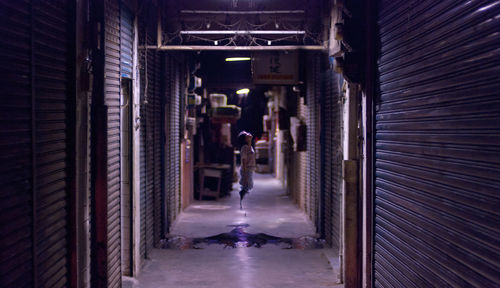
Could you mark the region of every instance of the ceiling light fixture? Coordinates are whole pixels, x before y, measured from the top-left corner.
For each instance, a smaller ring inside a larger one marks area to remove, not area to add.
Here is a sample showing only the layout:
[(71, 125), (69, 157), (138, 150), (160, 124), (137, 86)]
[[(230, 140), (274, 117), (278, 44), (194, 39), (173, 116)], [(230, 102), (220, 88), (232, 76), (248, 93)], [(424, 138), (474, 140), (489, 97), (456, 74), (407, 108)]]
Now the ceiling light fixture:
[(236, 94), (240, 95), (244, 94), (248, 94), (250, 91), (250, 89), (246, 88), (242, 89), (238, 90), (237, 89)]
[(249, 57), (229, 57), (225, 59), (226, 62), (243, 61), (248, 61), (252, 59)]

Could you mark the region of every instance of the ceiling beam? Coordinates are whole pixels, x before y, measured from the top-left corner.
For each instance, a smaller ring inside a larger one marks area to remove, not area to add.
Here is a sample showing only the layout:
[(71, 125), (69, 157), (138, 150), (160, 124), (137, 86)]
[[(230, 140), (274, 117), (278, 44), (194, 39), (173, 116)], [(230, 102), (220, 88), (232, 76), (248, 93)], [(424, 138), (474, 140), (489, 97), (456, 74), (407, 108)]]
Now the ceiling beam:
[(222, 46), (200, 45), (163, 45), (159, 47), (155, 45), (148, 45), (146, 46), (140, 46), (139, 49), (154, 49), (168, 51), (168, 50), (173, 51), (267, 51), (290, 50), (327, 50), (327, 47), (320, 45), (290, 45), (268, 46)]
[(243, 35), (247, 35), (251, 34), (258, 35), (300, 35), (305, 34), (305, 30), (245, 30), (188, 30), (183, 30), (178, 33), (185, 35)]
[(235, 14), (239, 15), (252, 14), (302, 14), (306, 12), (303, 10), (277, 10), (269, 11), (271, 10), (265, 11), (227, 11), (221, 10), (217, 11), (209, 10), (181, 10), (180, 12), (184, 14)]

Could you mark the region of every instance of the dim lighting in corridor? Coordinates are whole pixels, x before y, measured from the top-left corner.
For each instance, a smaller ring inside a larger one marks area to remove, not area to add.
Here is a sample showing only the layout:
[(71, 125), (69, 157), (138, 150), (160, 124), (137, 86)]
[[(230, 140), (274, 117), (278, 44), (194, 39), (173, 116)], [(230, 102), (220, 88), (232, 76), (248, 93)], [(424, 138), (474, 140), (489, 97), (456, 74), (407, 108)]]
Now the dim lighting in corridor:
[(229, 57), (225, 59), (226, 62), (241, 61), (248, 61), (252, 59), (249, 57)]
[(244, 88), (244, 89), (237, 90), (236, 92), (238, 95), (247, 94), (248, 94), (250, 90), (248, 88)]

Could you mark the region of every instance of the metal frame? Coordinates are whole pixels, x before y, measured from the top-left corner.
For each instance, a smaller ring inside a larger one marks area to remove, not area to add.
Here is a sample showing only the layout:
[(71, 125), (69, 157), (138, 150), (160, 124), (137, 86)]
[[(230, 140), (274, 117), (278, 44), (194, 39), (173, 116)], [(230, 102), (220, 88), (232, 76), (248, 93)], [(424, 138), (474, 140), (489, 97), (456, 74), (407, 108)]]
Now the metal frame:
[(306, 50), (327, 51), (328, 47), (321, 45), (292, 45), (270, 46), (222, 46), (200, 45), (162, 45), (158, 46), (154, 45), (145, 45), (137, 47), (140, 49), (155, 49), (169, 51), (226, 51), (230, 50), (235, 51), (268, 51), (291, 50)]
[(182, 35), (240, 35), (302, 35), (307, 32), (303, 30), (181, 30), (179, 33)]
[(280, 10), (258, 11), (237, 11), (205, 10), (181, 10), (180, 13), (185, 14), (220, 14), (241, 15), (263, 14), (302, 14), (306, 12), (303, 10)]

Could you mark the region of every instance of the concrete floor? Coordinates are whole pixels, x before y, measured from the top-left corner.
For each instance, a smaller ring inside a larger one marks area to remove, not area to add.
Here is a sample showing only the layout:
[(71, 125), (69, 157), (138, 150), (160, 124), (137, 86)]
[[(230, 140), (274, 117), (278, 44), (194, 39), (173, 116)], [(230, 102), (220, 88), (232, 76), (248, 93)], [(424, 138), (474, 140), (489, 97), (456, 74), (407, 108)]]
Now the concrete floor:
[[(234, 287), (250, 288), (259, 287), (336, 287), (338, 271), (334, 271), (328, 260), (328, 249), (287, 249), (271, 244), (265, 245), (261, 248), (250, 247), (226, 248), (222, 245), (213, 244), (201, 250), (172, 250), (156, 249), (150, 254), (150, 258), (138, 278), (124, 280), (124, 287), (156, 288), (161, 287)], [(279, 181), (268, 175), (255, 174), (255, 187), (244, 200), (244, 210), (239, 209), (238, 187), (235, 185), (231, 196), (215, 201), (196, 201), (182, 213), (172, 227), (171, 234), (189, 237), (204, 237), (231, 231), (232, 227), (227, 225), (249, 224), (245, 231), (252, 233), (264, 233), (282, 237), (298, 237), (306, 235), (314, 235), (314, 228), (305, 215), (292, 202), (286, 195)]]

